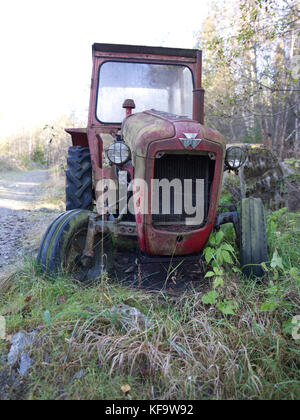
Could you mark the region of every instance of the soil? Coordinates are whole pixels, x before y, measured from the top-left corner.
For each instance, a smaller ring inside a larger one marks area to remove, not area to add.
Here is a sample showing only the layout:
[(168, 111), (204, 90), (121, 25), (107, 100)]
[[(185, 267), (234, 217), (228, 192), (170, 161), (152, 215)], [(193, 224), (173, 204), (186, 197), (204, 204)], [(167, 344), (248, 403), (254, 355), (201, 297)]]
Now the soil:
[[(35, 210), (35, 204), (43, 194), (43, 186), (49, 178), (49, 171), (45, 170), (34, 170), (26, 172), (0, 172), (0, 272), (5, 267), (15, 262), (23, 256), (29, 245), (28, 239), (28, 235), (33, 228), (33, 220), (36, 213), (42, 214), (41, 209)], [(47, 212), (49, 210), (43, 209)]]
[(110, 278), (114, 278), (117, 283), (135, 289), (143, 290), (149, 292), (162, 291), (169, 296), (181, 296), (183, 292), (194, 291), (200, 291), (203, 293), (210, 288), (210, 282), (204, 279), (202, 263), (199, 256), (198, 261), (192, 262), (183, 262), (185, 261), (175, 262), (147, 263), (139, 264), (136, 253), (118, 250), (115, 255), (114, 268)]

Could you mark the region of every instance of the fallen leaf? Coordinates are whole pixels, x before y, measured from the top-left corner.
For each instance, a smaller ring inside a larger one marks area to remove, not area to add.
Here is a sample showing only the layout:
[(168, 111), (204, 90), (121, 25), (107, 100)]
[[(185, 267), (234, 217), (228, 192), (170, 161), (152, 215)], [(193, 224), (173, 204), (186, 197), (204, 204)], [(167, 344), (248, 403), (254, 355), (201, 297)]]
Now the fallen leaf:
[(66, 297), (64, 296), (60, 296), (57, 301), (57, 305), (60, 305), (65, 303), (66, 301)]
[(126, 275), (127, 274), (131, 273), (135, 271), (135, 267), (133, 264), (132, 266), (125, 270)]
[(31, 308), (29, 304), (27, 305), (26, 306), (22, 308), (22, 316), (25, 317), (25, 316), (29, 311), (30, 313)]
[(122, 391), (125, 395), (130, 392), (131, 388), (129, 384), (124, 384), (126, 385), (121, 386), (121, 389)]
[(103, 292), (104, 297), (112, 304), (113, 304), (113, 302), (111, 298), (104, 293)]

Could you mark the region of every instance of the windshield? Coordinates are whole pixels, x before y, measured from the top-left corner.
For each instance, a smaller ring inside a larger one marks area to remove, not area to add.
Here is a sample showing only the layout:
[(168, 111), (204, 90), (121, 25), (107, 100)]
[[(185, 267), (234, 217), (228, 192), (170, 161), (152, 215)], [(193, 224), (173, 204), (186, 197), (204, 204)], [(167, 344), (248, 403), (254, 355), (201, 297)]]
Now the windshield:
[(99, 75), (98, 94), (96, 114), (99, 121), (107, 123), (121, 123), (125, 116), (125, 111), (122, 106), (125, 99), (133, 99), (135, 103), (136, 107), (132, 112), (140, 112), (145, 110), (154, 109), (180, 115), (184, 115), (188, 117), (192, 118), (192, 101), (193, 81), (191, 69), (183, 65), (150, 64), (144, 63), (106, 62), (100, 66)]

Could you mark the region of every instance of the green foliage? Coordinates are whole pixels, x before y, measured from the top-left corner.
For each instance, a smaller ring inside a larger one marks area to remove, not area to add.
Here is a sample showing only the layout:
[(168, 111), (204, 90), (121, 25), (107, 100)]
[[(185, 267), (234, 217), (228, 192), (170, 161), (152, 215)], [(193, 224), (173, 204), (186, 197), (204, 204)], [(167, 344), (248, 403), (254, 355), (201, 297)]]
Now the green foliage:
[(217, 308), (221, 311), (223, 315), (234, 315), (236, 311), (237, 307), (237, 303), (232, 300), (224, 299), (224, 300), (217, 303)]
[(34, 149), (32, 154), (32, 158), (33, 162), (37, 163), (38, 164), (45, 164), (46, 162), (44, 151), (40, 143), (37, 143)]
[[(293, 152), (297, 152), (298, 146), (292, 144), (293, 132), (298, 123), (291, 111), (287, 112), (290, 108), (297, 109), (297, 93), (299, 80), (294, 80), (292, 58), (299, 54), (299, 37), (297, 38), (299, 19), (299, 10), (291, 2), (287, 2), (283, 8), (280, 1), (273, 1), (239, 0), (226, 2), (220, 7), (215, 7), (210, 13), (204, 24), (199, 37), (199, 47), (205, 51), (204, 77), (203, 81), (206, 92), (206, 120), (208, 125), (217, 129), (224, 135), (228, 142), (265, 143), (271, 144), (281, 157), (288, 156)], [(272, 131), (272, 137), (267, 135), (271, 128), (281, 126), (283, 131), (276, 129)], [(291, 142), (283, 142), (284, 138), (289, 138)]]
[(204, 277), (212, 279), (212, 290), (202, 296), (202, 302), (205, 304), (215, 305), (223, 315), (234, 315), (236, 307), (236, 303), (231, 300), (223, 299), (217, 291), (217, 290), (224, 288), (224, 279), (226, 270), (233, 268), (232, 266), (237, 262), (236, 254), (235, 250), (231, 244), (223, 241), (225, 236), (224, 232), (221, 230), (216, 233), (211, 234), (209, 239), (208, 246), (204, 249), (203, 253), (206, 264), (211, 266), (212, 270), (207, 271)]
[(217, 303), (218, 301), (219, 293), (217, 291), (213, 290), (211, 290), (211, 291), (203, 295), (202, 300), (203, 303), (205, 304), (209, 304), (213, 305)]
[[(262, 265), (269, 280), (266, 288), (263, 294), (263, 298), (260, 304), (260, 312), (268, 312), (272, 313), (279, 309), (290, 310), (290, 304), (286, 301), (285, 288), (282, 283), (282, 278), (287, 278), (294, 283), (297, 288), (300, 284), (300, 272), (298, 268), (300, 264), (299, 250), (300, 248), (300, 237), (299, 233), (300, 219), (300, 215), (289, 213), (284, 208), (268, 214), (267, 219), (267, 233), (269, 245), (270, 259), (268, 264), (264, 263)], [(240, 273), (240, 269), (236, 266), (238, 262), (234, 245), (227, 242), (230, 237), (227, 233), (226, 224), (221, 231), (211, 235), (208, 244), (203, 253), (204, 259), (208, 267), (205, 277), (211, 281), (212, 286), (212, 290), (204, 295), (202, 298), (203, 303), (213, 305), (225, 316), (230, 315), (234, 315), (238, 308), (235, 299), (228, 299), (223, 295), (226, 288), (226, 279), (234, 273)], [(211, 293), (217, 290), (217, 293)]]
[(263, 265), (264, 269), (268, 275), (270, 280), (265, 292), (266, 297), (265, 301), (261, 304), (260, 310), (264, 312), (275, 312), (279, 307), (289, 309), (291, 305), (286, 300), (285, 296), (286, 292), (285, 287), (282, 283), (282, 279), (286, 278), (298, 287), (300, 283), (300, 275), (299, 268), (300, 259), (299, 255), (300, 237), (300, 215), (296, 213), (288, 213), (285, 207), (269, 214), (267, 217), (267, 233), (270, 253), (271, 257), (269, 266)]
[[(267, 222), (267, 236), (269, 247), (269, 251), (275, 269), (283, 270), (281, 266), (284, 266), (285, 272), (289, 272), (289, 270), (300, 266), (300, 259), (299, 255), (300, 243), (300, 213), (288, 213), (286, 208), (281, 209), (268, 214), (266, 218)], [(281, 260), (277, 258), (281, 258)]]

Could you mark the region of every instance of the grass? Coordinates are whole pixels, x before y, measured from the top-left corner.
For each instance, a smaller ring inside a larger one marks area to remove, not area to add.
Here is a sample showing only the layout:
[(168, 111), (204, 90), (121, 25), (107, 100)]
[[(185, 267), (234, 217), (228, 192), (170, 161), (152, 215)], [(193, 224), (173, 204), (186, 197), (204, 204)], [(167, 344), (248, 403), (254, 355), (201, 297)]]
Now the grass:
[(0, 176), (2, 176), (2, 172), (13, 171), (18, 171), (23, 170), (25, 169), (25, 165), (20, 161), (16, 159), (11, 158), (6, 156), (0, 156)]
[[(38, 332), (37, 341), (30, 354), (34, 362), (28, 374), (22, 381), (22, 387), (16, 390), (7, 379), (9, 390), (7, 398), (44, 399), (283, 399), (300, 399), (300, 355), (299, 340), (293, 340), (291, 318), (300, 313), (299, 230), (300, 216), (282, 210), (267, 215), (267, 229), (270, 259), (265, 277), (261, 281), (249, 280), (227, 268), (222, 296), (235, 301), (236, 307), (234, 315), (224, 316), (215, 305), (203, 305), (201, 291), (187, 292), (177, 297), (166, 292), (151, 292), (122, 286), (112, 279), (106, 278), (92, 287), (86, 288), (70, 282), (67, 277), (60, 277), (51, 282), (38, 274), (34, 260), (25, 260), (23, 266), (0, 280), (0, 314), (6, 318), (8, 336), (22, 330)], [(122, 305), (127, 305), (135, 308), (147, 317), (148, 323), (127, 324), (122, 321), (122, 314), (115, 309)], [(233, 244), (232, 229), (224, 225), (225, 239)], [(7, 354), (7, 342), (0, 340), (0, 359)], [(0, 364), (0, 384), (2, 369), (9, 378), (17, 368), (10, 369)], [(127, 384), (131, 387), (129, 392), (123, 392), (122, 387)], [(274, 260), (275, 250), (279, 259)]]

